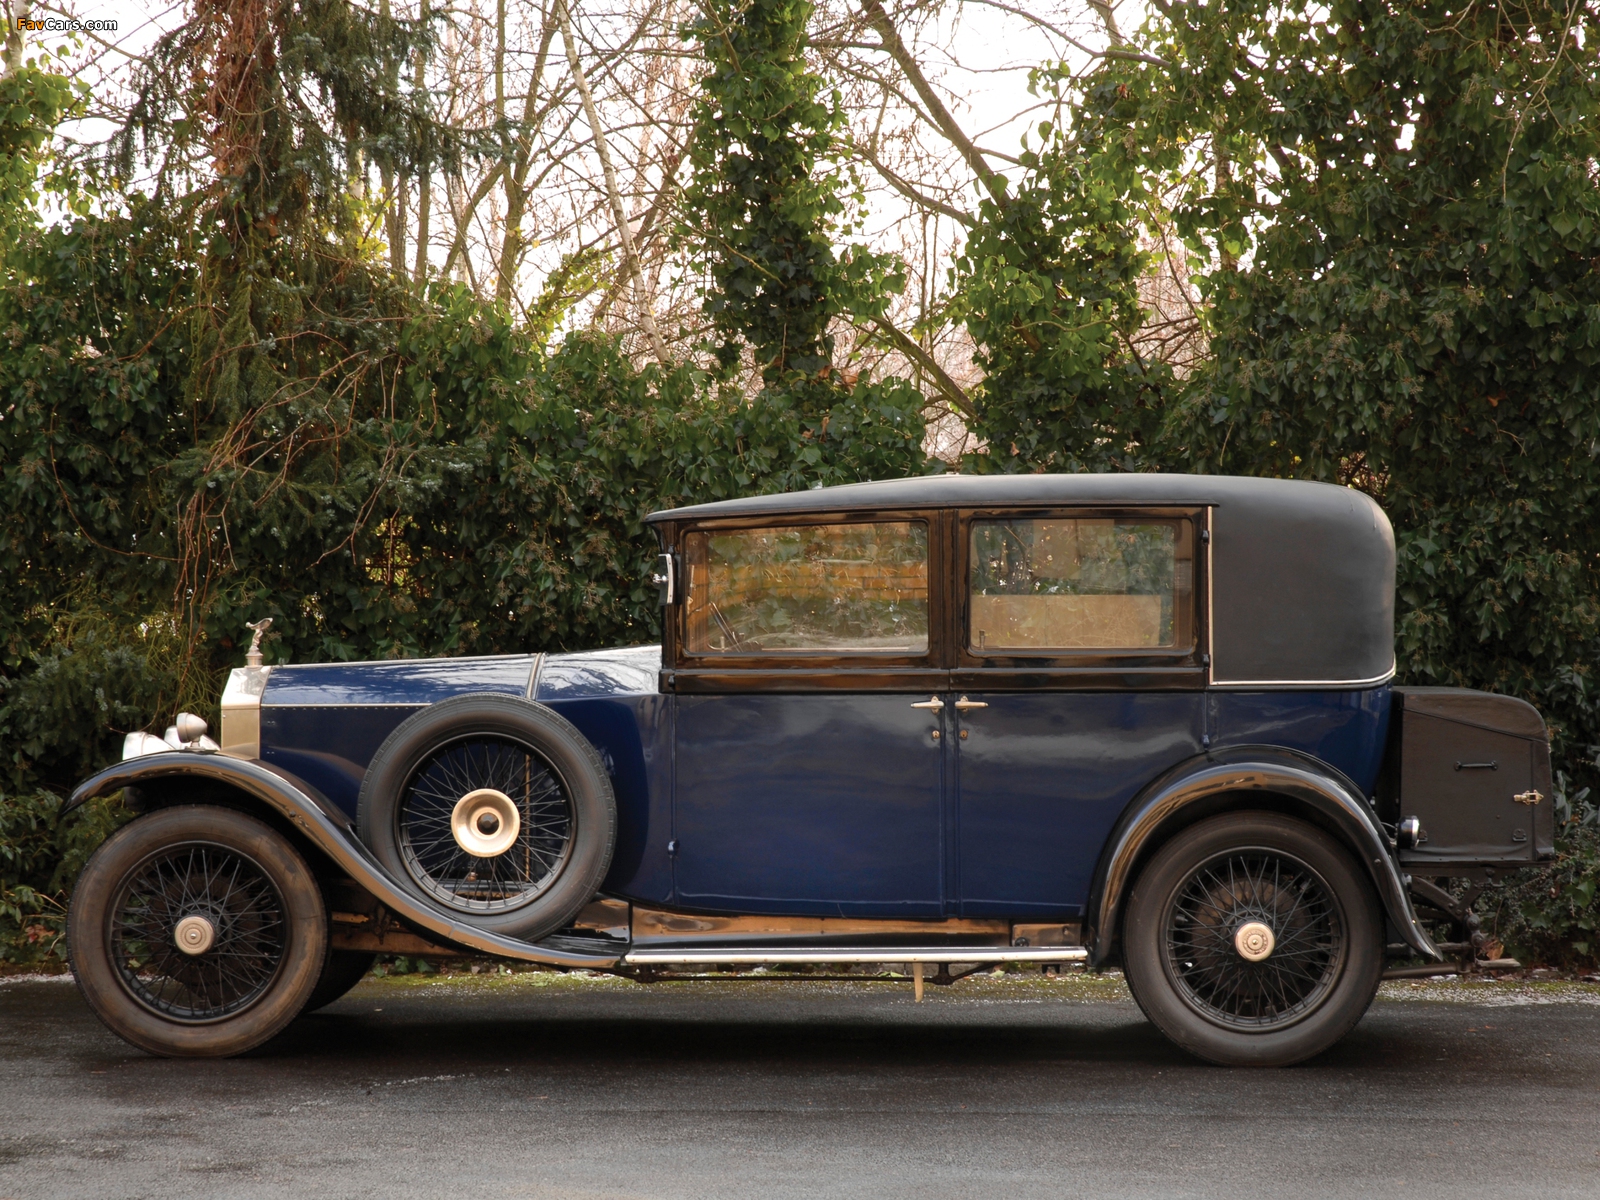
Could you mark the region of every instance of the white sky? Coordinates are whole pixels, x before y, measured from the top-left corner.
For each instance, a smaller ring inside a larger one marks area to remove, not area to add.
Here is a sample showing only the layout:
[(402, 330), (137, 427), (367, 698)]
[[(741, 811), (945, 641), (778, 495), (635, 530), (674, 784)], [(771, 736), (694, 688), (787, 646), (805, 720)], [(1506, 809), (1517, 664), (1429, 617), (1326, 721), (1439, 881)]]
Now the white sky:
[[(967, 111), (957, 114), (978, 144), (1010, 154), (1017, 152), (1023, 124), (1014, 118), (1033, 102), (1026, 89), (1028, 70), (1055, 54), (1046, 35), (990, 9), (957, 6), (948, 18), (959, 40), (964, 78), (946, 77)], [(180, 25), (185, 15), (186, 3), (151, 4), (133, 0), (51, 0), (46, 4), (35, 3), (35, 12), (71, 13), (80, 19), (116, 21), (118, 32), (84, 35), (80, 57), (87, 60), (86, 78), (96, 83), (104, 73), (125, 73), (131, 57), (143, 53), (161, 33)], [(1135, 28), (1145, 15), (1142, 0), (1123, 0), (1114, 7), (1123, 30)], [(35, 34), (27, 52), (51, 51), (68, 40), (69, 34)], [(103, 121), (84, 126), (78, 136), (92, 139), (110, 132)], [(941, 73), (936, 63), (929, 66), (936, 79)], [(1039, 118), (1035, 113), (1026, 123), (1035, 124)]]
[[(922, 65), (935, 84), (952, 94), (951, 108), (957, 120), (979, 146), (1008, 156), (1018, 153), (1024, 129), (1033, 128), (1045, 115), (1027, 89), (1028, 71), (1064, 52), (1081, 64), (1088, 59), (1017, 18), (982, 4), (960, 4), (950, 4), (933, 40), (958, 46), (960, 66), (927, 52)], [(83, 20), (116, 21), (117, 32), (82, 34), (76, 57), (83, 77), (97, 92), (110, 90), (128, 77), (133, 58), (145, 52), (162, 33), (178, 26), (188, 14), (187, 0), (154, 4), (137, 0), (33, 0), (36, 12), (68, 12)], [(899, 248), (900, 236), (893, 228), (910, 213), (908, 203), (884, 186), (871, 193), (867, 240), (882, 248)], [(1050, 20), (1085, 40), (1099, 41), (1097, 19), (1083, 0), (1006, 0), (1038, 12), (1056, 10)], [(960, 241), (960, 230), (947, 221), (948, 228), (935, 228), (931, 234), (937, 254), (927, 263), (935, 277), (929, 285), (938, 292), (944, 263)], [(518, 287), (532, 287), (557, 262), (564, 247), (554, 241), (538, 250), (527, 266), (533, 275)], [(88, 119), (62, 130), (67, 137), (90, 143), (103, 141), (114, 129), (107, 119)], [(1144, 19), (1143, 0), (1121, 0), (1116, 17), (1126, 32)], [(43, 34), (28, 48), (50, 50), (68, 40), (69, 34)], [(438, 245), (430, 255), (436, 268), (442, 267), (444, 248)], [(395, 0), (402, 12), (416, 0)], [(581, 16), (584, 0), (569, 0)], [(990, 160), (996, 169), (1007, 170), (1004, 161)], [(955, 151), (944, 145), (944, 154), (953, 161)]]

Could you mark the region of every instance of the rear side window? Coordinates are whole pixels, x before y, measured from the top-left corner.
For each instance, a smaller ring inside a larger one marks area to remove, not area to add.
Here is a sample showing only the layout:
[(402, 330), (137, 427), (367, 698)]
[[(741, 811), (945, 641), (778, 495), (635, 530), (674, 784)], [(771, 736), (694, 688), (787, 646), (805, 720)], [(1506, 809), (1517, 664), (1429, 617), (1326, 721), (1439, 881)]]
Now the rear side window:
[(689, 532), (683, 545), (687, 578), (685, 649), (693, 655), (754, 654), (845, 654), (912, 655), (928, 651), (929, 623), (927, 525), (917, 522), (845, 523)]
[(1055, 651), (1186, 651), (1191, 645), (1193, 576), (1192, 523), (1184, 519), (1019, 517), (975, 520), (971, 527), (968, 611), (968, 645), (972, 651), (1034, 654)]

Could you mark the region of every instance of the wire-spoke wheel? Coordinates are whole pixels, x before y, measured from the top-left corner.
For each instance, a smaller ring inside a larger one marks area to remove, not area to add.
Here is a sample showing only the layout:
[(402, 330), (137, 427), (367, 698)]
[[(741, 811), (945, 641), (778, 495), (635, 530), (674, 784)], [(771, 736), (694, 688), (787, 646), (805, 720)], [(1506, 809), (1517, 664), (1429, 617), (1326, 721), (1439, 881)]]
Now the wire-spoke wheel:
[(276, 1035), (304, 1008), (323, 970), (328, 946), (326, 912), (320, 889), (300, 855), (283, 836), (244, 812), (212, 806), (176, 806), (140, 817), (118, 831), (93, 855), (76, 884), (69, 919), (69, 948), (76, 981), (94, 1011), (113, 1031), (134, 1044), (158, 1054), (212, 1056), (242, 1053)]
[[(110, 926), (111, 956), (123, 984), (133, 998), (157, 1014), (182, 1022), (211, 1022), (239, 1013), (262, 997), (282, 966), (287, 941), (282, 897), (264, 869), (247, 856), (216, 842), (190, 842), (154, 852), (128, 874), (114, 903)], [(183, 933), (194, 939), (194, 946), (185, 946)]]
[[(510, 737), (473, 735), (446, 744), (422, 761), (407, 784), (396, 811), (397, 835), (410, 876), (437, 901), (459, 911), (492, 913), (523, 907), (540, 897), (556, 879), (571, 852), (575, 823), (567, 787), (552, 765), (532, 746)], [(509, 845), (497, 854), (476, 854), (457, 838), (455, 817), (463, 798), (485, 792), (497, 793), (510, 801), (519, 818)]]
[(459, 696), (427, 707), (400, 724), (379, 749), (366, 773), (358, 804), (358, 830), (374, 855), (398, 882), (453, 917), (492, 932), (533, 940), (564, 926), (595, 893), (609, 865), (615, 834), (615, 801), (606, 769), (596, 751), (570, 723), (548, 708), (503, 694)]
[[(1335, 895), (1311, 867), (1291, 856), (1264, 848), (1226, 852), (1196, 867), (1170, 897), (1164, 923), (1167, 966), (1183, 997), (1198, 1014), (1223, 1025), (1262, 1031), (1288, 1026), (1316, 1007), (1329, 992), (1342, 965), (1345, 920)], [(1240, 949), (1240, 935), (1255, 935), (1263, 954)]]
[(1383, 919), (1376, 893), (1362, 870), (1332, 837), (1300, 821), (1272, 813), (1236, 813), (1211, 818), (1177, 834), (1143, 869), (1130, 897), (1122, 935), (1128, 983), (1142, 1009), (1172, 1040), (1205, 1059), (1231, 1065), (1283, 1065), (1307, 1058), (1331, 1046), (1357, 1023), (1374, 996), (1383, 966)]

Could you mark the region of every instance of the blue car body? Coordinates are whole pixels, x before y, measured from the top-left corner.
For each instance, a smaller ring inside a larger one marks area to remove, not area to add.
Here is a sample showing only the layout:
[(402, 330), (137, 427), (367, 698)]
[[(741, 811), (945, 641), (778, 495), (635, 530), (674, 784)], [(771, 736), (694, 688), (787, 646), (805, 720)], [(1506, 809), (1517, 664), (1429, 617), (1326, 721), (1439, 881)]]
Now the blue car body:
[(995, 693), (978, 696), (992, 705), (980, 718), (1009, 730), (1004, 741), (946, 739), (942, 756), (886, 754), (883, 724), (897, 721), (909, 730), (917, 718), (898, 695), (673, 695), (660, 691), (660, 646), (586, 653), (275, 667), (261, 699), (261, 759), (314, 787), (353, 819), (368, 761), (400, 721), (428, 704), (457, 695), (492, 692), (534, 699), (564, 716), (600, 751), (616, 793), (619, 834), (605, 893), (639, 903), (711, 912), (885, 918), (964, 916), (1075, 920), (1083, 916), (1100, 853), (1121, 815), (1151, 780), (1210, 749), (1266, 745), (1304, 753), (1373, 796), (1386, 742), (1391, 700), (1390, 685), (1339, 691)]

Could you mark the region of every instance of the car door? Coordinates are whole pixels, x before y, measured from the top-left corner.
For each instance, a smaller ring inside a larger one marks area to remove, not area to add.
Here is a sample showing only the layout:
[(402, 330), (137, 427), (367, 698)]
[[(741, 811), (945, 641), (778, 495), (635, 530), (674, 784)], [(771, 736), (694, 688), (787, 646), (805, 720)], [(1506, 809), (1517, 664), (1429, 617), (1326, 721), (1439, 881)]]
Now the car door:
[(928, 581), (943, 572), (940, 513), (890, 513), (723, 524), (685, 529), (679, 537), (683, 594), (673, 623), (670, 682), (674, 695), (674, 872), (677, 903), (710, 911), (872, 917), (943, 916), (948, 896), (944, 873), (946, 709), (938, 699), (949, 675), (935, 666), (942, 607)]
[(1204, 511), (1144, 510), (963, 512), (957, 539), (962, 560), (953, 711), (958, 827), (956, 851), (961, 914), (1068, 920), (1082, 913), (1101, 848), (1124, 807), (1145, 783), (1202, 749), (1206, 714), (1201, 605)]

